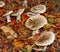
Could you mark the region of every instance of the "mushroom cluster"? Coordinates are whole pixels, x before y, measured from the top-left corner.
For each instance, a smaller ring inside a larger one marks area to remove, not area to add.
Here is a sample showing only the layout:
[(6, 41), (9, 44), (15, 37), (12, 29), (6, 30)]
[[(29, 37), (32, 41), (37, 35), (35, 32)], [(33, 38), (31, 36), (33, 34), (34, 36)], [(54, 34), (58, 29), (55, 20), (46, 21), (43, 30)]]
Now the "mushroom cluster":
[[(12, 9), (11, 11), (9, 11), (2, 16), (6, 16), (7, 19), (7, 22), (11, 22), (11, 20), (10, 20), (10, 15), (12, 14), (12, 16), (16, 16), (17, 19), (17, 21), (20, 21), (21, 20), (20, 18), (22, 13), (24, 12), (25, 9), (20, 9), (17, 11), (17, 13), (13, 13)], [(13, 13), (13, 14), (12, 13)]]
[[(25, 26), (30, 29), (33, 30), (33, 33), (32, 34), (36, 34), (37, 32), (35, 32), (36, 31), (45, 26), (44, 25), (46, 25), (48, 22), (47, 22), (47, 19), (44, 16), (40, 15), (41, 13), (44, 13), (46, 11), (46, 6), (45, 5), (37, 5), (37, 6), (35, 6), (30, 9), (31, 12), (28, 12), (26, 13), (28, 17), (30, 17), (30, 18), (28, 18), (28, 20), (26, 21)], [(35, 33), (34, 33), (35, 32)]]
[[(33, 7), (29, 10), (31, 11), (26, 13), (26, 14), (29, 18), (26, 20), (25, 25), (25, 26), (34, 32), (32, 32), (32, 36), (33, 36), (38, 33), (39, 33), (39, 29), (43, 27), (44, 27), (44, 25), (48, 24), (47, 20), (45, 16), (41, 15), (42, 12), (43, 14), (46, 10), (46, 6), (44, 5), (38, 5)], [(49, 31), (44, 31), (44, 32), (40, 34), (42, 35), (38, 37), (35, 42), (35, 46), (36, 45), (44, 48), (40, 48), (38, 49), (34, 47), (33, 48), (34, 50), (41, 51), (45, 51), (48, 45), (52, 44), (54, 42), (55, 38), (55, 34), (53, 32)], [(21, 21), (21, 18), (20, 18), (22, 14), (25, 10), (25, 8), (21, 8), (23, 9), (19, 9), (16, 13), (13, 13), (12, 9), (11, 11), (9, 11), (2, 16), (6, 16), (7, 20), (7, 22), (11, 22), (10, 17), (11, 13), (13, 15), (11, 16), (16, 16), (17, 20), (17, 21)], [(1, 27), (1, 28), (6, 34), (6, 32), (10, 32), (11, 35), (6, 38), (9, 38), (9, 40), (12, 36), (12, 38), (16, 38), (17, 37), (17, 33), (14, 32), (16, 31), (13, 31), (10, 27), (4, 26)], [(4, 2), (0, 1), (0, 7), (2, 7), (6, 4)], [(25, 5), (27, 8), (27, 0), (24, 0), (24, 2), (23, 7)]]
[[(39, 5), (32, 7), (30, 11), (32, 12), (28, 12), (26, 13), (28, 17), (31, 17), (29, 18), (28, 18), (26, 22), (25, 21), (25, 26), (31, 30), (33, 30), (32, 34), (33, 36), (37, 34), (38, 32), (39, 34), (39, 29), (43, 27), (44, 27), (44, 25), (48, 24), (47, 20), (44, 16), (40, 15), (40, 14), (45, 12), (46, 10), (46, 6), (44, 5)], [(43, 31), (45, 32), (41, 33), (41, 35), (36, 39), (35, 44), (36, 45), (40, 47), (39, 49), (34, 47), (33, 48), (34, 50), (41, 51), (45, 51), (48, 45), (52, 44), (54, 42), (55, 38), (55, 34), (53, 32), (49, 31)]]

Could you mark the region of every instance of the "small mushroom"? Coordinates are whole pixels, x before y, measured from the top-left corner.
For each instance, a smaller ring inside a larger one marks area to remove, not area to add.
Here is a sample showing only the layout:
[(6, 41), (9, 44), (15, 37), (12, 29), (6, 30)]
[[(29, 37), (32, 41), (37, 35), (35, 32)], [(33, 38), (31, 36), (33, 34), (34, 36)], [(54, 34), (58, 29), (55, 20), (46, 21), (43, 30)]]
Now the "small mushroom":
[(47, 20), (44, 16), (37, 14), (33, 16), (32, 16), (26, 20), (25, 25), (26, 27), (32, 30), (37, 30), (41, 28), (45, 25), (47, 24)]
[(44, 5), (38, 5), (31, 8), (31, 10), (32, 12), (37, 13), (44, 13), (46, 10), (46, 6)]
[(7, 20), (7, 22), (11, 22), (10, 18), (10, 14), (14, 13), (13, 12), (12, 10), (10, 11), (9, 11), (2, 16), (6, 16)]
[(21, 9), (16, 12), (18, 13), (13, 13), (12, 16), (17, 16), (17, 21), (18, 21), (22, 20), (20, 19), (21, 15), (24, 11), (26, 9)]
[(0, 7), (6, 6), (4, 5), (6, 4), (2, 1), (0, 1)]
[(41, 34), (43, 35), (40, 35), (39, 39), (38, 37), (35, 43), (37, 46), (47, 46), (53, 43), (55, 39), (55, 34), (53, 32), (49, 31), (45, 31)]

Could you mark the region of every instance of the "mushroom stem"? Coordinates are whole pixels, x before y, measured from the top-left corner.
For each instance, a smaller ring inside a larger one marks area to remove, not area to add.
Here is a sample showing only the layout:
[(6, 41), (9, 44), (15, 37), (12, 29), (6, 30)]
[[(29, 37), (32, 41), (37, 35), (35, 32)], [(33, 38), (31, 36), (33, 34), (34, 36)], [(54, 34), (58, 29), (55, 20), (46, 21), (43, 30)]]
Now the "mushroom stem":
[(16, 16), (17, 17), (17, 21), (21, 21), (21, 16), (25, 9), (19, 9), (17, 12), (17, 13), (12, 14), (12, 16)]
[(7, 22), (11, 22), (10, 17), (9, 15), (5, 16), (7, 17)]
[(43, 50), (44, 51), (46, 51), (47, 46), (45, 46)]
[(17, 21), (21, 21), (21, 18), (20, 20), (21, 16), (19, 14), (17, 17)]
[(34, 30), (32, 33), (33, 36), (38, 33), (39, 33), (39, 30)]
[(33, 50), (40, 51), (46, 51), (47, 46), (44, 46), (42, 49), (41, 46), (38, 50), (38, 48), (33, 48)]

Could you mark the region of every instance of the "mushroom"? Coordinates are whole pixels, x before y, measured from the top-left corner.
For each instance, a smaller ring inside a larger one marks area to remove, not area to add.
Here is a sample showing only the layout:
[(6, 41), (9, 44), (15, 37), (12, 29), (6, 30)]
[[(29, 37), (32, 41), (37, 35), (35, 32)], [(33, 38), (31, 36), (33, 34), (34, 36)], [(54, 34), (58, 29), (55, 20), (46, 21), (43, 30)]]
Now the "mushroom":
[(44, 13), (46, 10), (46, 6), (44, 5), (38, 5), (31, 8), (31, 10), (32, 12), (37, 13)]
[(45, 31), (42, 33), (43, 34), (39, 36), (41, 37), (38, 37), (35, 43), (37, 46), (47, 46), (53, 43), (55, 39), (55, 34), (53, 32), (49, 31)]
[(20, 9), (16, 12), (18, 13), (13, 13), (12, 16), (17, 16), (17, 21), (18, 21), (22, 20), (20, 19), (21, 15), (24, 11), (26, 9)]
[(26, 20), (25, 25), (26, 27), (32, 30), (37, 30), (41, 28), (45, 25), (47, 24), (47, 20), (44, 16), (37, 14), (34, 16), (32, 16)]
[(7, 22), (11, 22), (10, 18), (10, 14), (14, 13), (13, 12), (12, 10), (10, 11), (9, 11), (2, 16), (6, 16), (7, 20)]
[(0, 7), (6, 6), (4, 5), (6, 4), (2, 1), (0, 1)]
[[(40, 51), (46, 51), (47, 46), (53, 43), (55, 39), (55, 34), (53, 32), (49, 31), (43, 31), (45, 32), (41, 33), (43, 35), (40, 35), (40, 38), (39, 36), (35, 42), (35, 47), (34, 45), (33, 50)], [(39, 48), (36, 47), (37, 45), (38, 47)]]

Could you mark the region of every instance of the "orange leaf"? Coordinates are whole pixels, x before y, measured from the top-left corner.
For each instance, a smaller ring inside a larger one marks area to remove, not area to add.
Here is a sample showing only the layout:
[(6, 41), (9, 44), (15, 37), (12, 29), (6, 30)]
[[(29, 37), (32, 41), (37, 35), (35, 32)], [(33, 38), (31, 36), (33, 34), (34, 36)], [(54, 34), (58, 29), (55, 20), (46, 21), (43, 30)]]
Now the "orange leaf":
[(14, 31), (17, 32), (18, 31), (18, 27), (14, 26), (13, 27)]
[(0, 16), (3, 15), (3, 11), (4, 10), (0, 9)]
[(15, 19), (14, 21), (12, 21), (8, 24), (11, 26), (15, 25), (16, 23)]
[(16, 47), (22, 48), (24, 44), (20, 41), (17, 41), (16, 38), (13, 42), (13, 45)]
[(60, 35), (56, 35), (56, 38), (60, 39)]
[(58, 22), (57, 21), (56, 26), (60, 27), (60, 22)]

